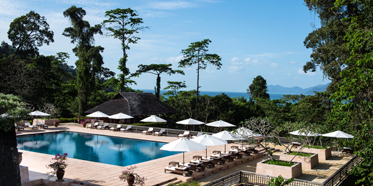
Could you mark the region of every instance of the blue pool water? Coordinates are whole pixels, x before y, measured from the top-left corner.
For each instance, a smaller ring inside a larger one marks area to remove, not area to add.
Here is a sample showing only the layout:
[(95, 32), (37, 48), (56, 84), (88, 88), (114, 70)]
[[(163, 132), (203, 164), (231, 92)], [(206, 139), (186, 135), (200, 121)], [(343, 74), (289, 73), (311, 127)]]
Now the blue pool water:
[(51, 133), (39, 135), (25, 136), (21, 136), (17, 137), (18, 145), (18, 149), (54, 155), (57, 154), (68, 153), (68, 158), (73, 158), (121, 166), (126, 166), (176, 154), (181, 152), (174, 152), (159, 150), (165, 143), (156, 142), (106, 136), (72, 132), (61, 132), (57, 133)]

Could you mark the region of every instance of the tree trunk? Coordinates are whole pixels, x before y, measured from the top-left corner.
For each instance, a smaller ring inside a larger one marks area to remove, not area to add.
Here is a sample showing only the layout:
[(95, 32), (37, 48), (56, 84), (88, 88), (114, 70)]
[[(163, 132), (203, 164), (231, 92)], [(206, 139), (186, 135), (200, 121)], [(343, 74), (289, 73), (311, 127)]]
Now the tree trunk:
[(20, 171), (18, 161), (18, 154), (16, 136), (14, 126), (13, 129), (7, 132), (6, 132), (1, 129), (0, 130), (0, 152), (1, 156), (0, 161), (0, 185), (4, 185), (21, 186)]
[[(197, 119), (198, 109), (198, 105), (199, 89), (199, 68), (200, 70), (199, 62), (199, 58), (196, 60), (198, 60), (197, 67), (197, 90), (196, 99), (195, 114), (195, 119)], [(198, 55), (199, 57), (199, 53), (198, 51)], [(194, 127), (193, 128), (194, 130)]]
[(120, 69), (122, 72), (122, 76), (120, 76), (120, 90), (126, 90), (124, 89), (125, 81), (125, 76), (127, 75), (126, 64), (127, 58), (125, 44), (125, 40), (122, 40), (122, 45), (123, 57), (121, 61), (119, 62), (123, 63), (119, 65), (121, 69)]
[(157, 79), (156, 84), (157, 82), (156, 91), (156, 96), (159, 100), (160, 98), (160, 85), (161, 87), (160, 83), (161, 81), (160, 74), (157, 75)]

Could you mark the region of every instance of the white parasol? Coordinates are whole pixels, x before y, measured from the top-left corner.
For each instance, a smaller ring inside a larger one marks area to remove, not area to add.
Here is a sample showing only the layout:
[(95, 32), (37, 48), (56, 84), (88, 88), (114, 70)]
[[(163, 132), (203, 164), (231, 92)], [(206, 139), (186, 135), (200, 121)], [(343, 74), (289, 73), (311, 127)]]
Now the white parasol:
[(29, 114), (29, 115), (34, 116), (49, 116), (51, 115), (40, 111), (34, 111), (30, 113)]
[(108, 115), (99, 111), (95, 111), (97, 112), (94, 112), (86, 116), (88, 117), (103, 118), (110, 117)]
[(207, 126), (218, 127), (236, 127), (236, 125), (231, 124), (227, 122), (220, 120), (218, 121), (217, 121), (206, 124)]
[(119, 113), (117, 114), (111, 115), (107, 118), (114, 119), (130, 119), (134, 117), (127, 115), (123, 113)]
[[(212, 135), (213, 136), (223, 140), (230, 141), (232, 141), (239, 140), (230, 133), (227, 131), (223, 131)], [(226, 144), (225, 146), (225, 153), (226, 151)]]
[(190, 125), (201, 125), (205, 123), (191, 118), (188, 119), (187, 119), (180, 121), (176, 122), (177, 124)]
[(141, 122), (167, 122), (167, 121), (155, 115), (152, 115), (148, 117), (141, 120)]
[(321, 135), (323, 136), (326, 137), (343, 138), (353, 138), (355, 137), (342, 131), (338, 131), (340, 130), (329, 133)]
[(177, 140), (164, 145), (160, 148), (160, 150), (173, 151), (183, 151), (183, 165), (184, 163), (184, 152), (187, 152), (201, 150), (205, 150), (206, 148), (206, 146), (196, 142), (192, 141), (187, 138), (184, 137)]
[(305, 130), (306, 131), (299, 130), (294, 131), (289, 133), (293, 135), (304, 136), (321, 136), (321, 134), (312, 132)]
[(199, 143), (206, 146), (206, 160), (207, 158), (207, 146), (211, 146), (224, 145), (222, 144), (226, 145), (227, 143), (226, 141), (210, 135), (206, 134), (199, 136), (194, 138), (194, 139), (191, 140), (198, 143)]

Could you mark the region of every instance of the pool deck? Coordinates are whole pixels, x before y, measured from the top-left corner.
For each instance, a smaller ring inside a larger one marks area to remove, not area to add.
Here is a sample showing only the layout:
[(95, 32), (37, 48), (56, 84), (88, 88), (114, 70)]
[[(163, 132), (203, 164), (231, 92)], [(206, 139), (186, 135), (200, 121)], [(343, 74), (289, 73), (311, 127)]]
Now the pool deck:
[[(118, 178), (122, 171), (126, 170), (126, 167), (112, 165), (88, 161), (71, 158), (68, 157), (67, 166), (64, 178), (66, 180), (74, 180), (97, 185), (123, 185), (124, 183)], [(172, 161), (182, 162), (183, 154), (179, 154), (170, 156), (136, 164), (135, 172), (144, 177), (147, 178), (146, 185), (155, 185), (172, 180), (178, 179), (184, 181), (191, 177), (184, 177), (181, 175), (170, 173), (164, 173), (164, 168)], [(89, 129), (75, 126), (63, 126), (56, 128), (52, 128), (44, 130), (28, 130), (17, 132), (17, 136), (60, 131), (66, 131), (96, 134), (109, 136), (122, 137), (145, 140), (164, 142), (166, 143), (177, 140), (177, 136), (163, 136), (141, 135), (140, 133), (130, 132), (123, 133), (106, 130)], [(51, 171), (51, 169), (47, 169), (46, 166), (54, 156), (46, 154), (20, 150), (23, 154), (23, 159), (20, 165), (28, 166), (30, 180), (45, 179), (47, 178), (46, 173)], [(194, 155), (205, 155), (206, 150), (201, 151), (185, 152), (185, 161), (189, 162)], [(212, 154), (212, 151), (217, 150), (224, 151), (224, 145), (207, 147), (208, 154)], [(201, 173), (193, 173), (193, 176), (202, 176)], [(227, 150), (231, 146), (237, 144), (227, 144)], [(208, 173), (207, 177), (210, 174), (207, 168), (204, 172)], [(231, 167), (233, 165), (228, 164), (226, 165)], [(50, 179), (55, 181), (55, 177)]]
[[(75, 180), (77, 183), (84, 182), (84, 185), (121, 185), (125, 184), (118, 178), (122, 171), (129, 167), (118, 166), (76, 159), (68, 157), (68, 166), (65, 173), (64, 179), (71, 182)], [(146, 178), (146, 185), (160, 185), (169, 181), (178, 179), (184, 181), (192, 178), (172, 173), (164, 173), (164, 168), (172, 161), (182, 162), (183, 154), (179, 154), (170, 156), (136, 164), (135, 172)], [(76, 126), (66, 125), (62, 125), (57, 128), (52, 127), (45, 130), (28, 130), (17, 132), (17, 136), (39, 133), (44, 133), (60, 131), (68, 131), (95, 134), (110, 136), (131, 138), (135, 139), (155, 141), (168, 143), (177, 139), (177, 136), (163, 136), (141, 135), (140, 133), (132, 132), (123, 133), (106, 130), (89, 129)], [(225, 165), (219, 166), (215, 169), (207, 169), (203, 172), (194, 172), (192, 176), (203, 184), (210, 182), (224, 176), (240, 170), (255, 172), (256, 168), (256, 163), (266, 158), (261, 155), (245, 157), (239, 162), (235, 161), (234, 163), (226, 162)], [(342, 155), (337, 152), (333, 152), (333, 156), (329, 159), (325, 161), (320, 161), (320, 164), (313, 169), (308, 171), (303, 170), (303, 176), (299, 177), (298, 179), (321, 183), (347, 162), (351, 157)], [(54, 156), (51, 155), (20, 150), (23, 154), (23, 159), (21, 165), (28, 166), (30, 180), (47, 179), (47, 173), (52, 170), (45, 167)], [(204, 156), (206, 152), (203, 150), (201, 151), (185, 152), (185, 161), (189, 162), (195, 154)], [(224, 145), (219, 146), (209, 146), (207, 149), (209, 155), (215, 150), (224, 150)], [(25, 182), (21, 185), (30, 186), (32, 182)], [(283, 147), (276, 146), (279, 150), (283, 151)], [(230, 146), (238, 144), (227, 144), (227, 150)], [(273, 155), (277, 155), (283, 152), (278, 152)], [(51, 181), (56, 180), (54, 176)]]

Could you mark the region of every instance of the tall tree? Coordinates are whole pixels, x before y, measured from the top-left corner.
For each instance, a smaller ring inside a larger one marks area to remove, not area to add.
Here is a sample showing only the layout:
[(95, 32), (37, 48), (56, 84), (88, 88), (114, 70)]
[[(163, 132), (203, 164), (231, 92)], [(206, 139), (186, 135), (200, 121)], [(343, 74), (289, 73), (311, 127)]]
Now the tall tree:
[(191, 43), (188, 47), (187, 49), (182, 50), (183, 58), (179, 63), (179, 67), (188, 67), (194, 64), (197, 64), (197, 86), (196, 91), (197, 97), (196, 95), (195, 115), (195, 119), (197, 119), (198, 115), (197, 116), (198, 110), (198, 102), (199, 90), (200, 86), (199, 85), (199, 73), (200, 69), (204, 69), (206, 68), (208, 63), (217, 67), (217, 69), (220, 69), (222, 65), (221, 62), (221, 58), (219, 55), (215, 54), (208, 54), (208, 46), (211, 42), (212, 41), (208, 39), (204, 39), (204, 40)]
[(156, 64), (144, 65), (140, 64), (138, 67), (139, 69), (131, 76), (138, 76), (143, 73), (148, 73), (153, 74), (157, 76), (156, 83), (155, 92), (158, 99), (160, 98), (161, 80), (160, 74), (165, 73), (169, 75), (176, 74), (180, 74), (185, 75), (183, 71), (181, 70), (174, 70), (171, 68), (172, 64)]
[(118, 8), (114, 10), (106, 11), (105, 16), (109, 18), (105, 20), (104, 19), (103, 24), (107, 27), (105, 27), (110, 33), (108, 34), (116, 39), (120, 39), (123, 53), (123, 57), (119, 60), (119, 64), (118, 69), (123, 73), (119, 74), (120, 80), (120, 89), (123, 90), (125, 89), (126, 80), (126, 76), (130, 74), (130, 72), (126, 65), (128, 59), (127, 50), (130, 50), (129, 44), (136, 44), (140, 37), (136, 36), (139, 31), (148, 27), (140, 26), (143, 22), (142, 18), (139, 18), (135, 10), (129, 9), (131, 8), (123, 9)]
[(0, 161), (0, 170), (2, 173), (0, 176), (0, 185), (8, 185), (21, 186), (20, 171), (19, 169), (17, 143), (14, 123), (24, 117), (30, 112), (24, 107), (25, 105), (20, 98), (12, 95), (7, 95), (0, 92), (0, 113), (6, 113), (9, 115), (6, 117), (0, 117), (0, 142), (1, 140), (0, 147), (1, 156)]
[(53, 31), (49, 31), (49, 25), (46, 21), (45, 17), (40, 15), (33, 11), (31, 11), (25, 15), (24, 15), (13, 20), (9, 28), (8, 33), (8, 37), (12, 42), (13, 47), (16, 49), (15, 53), (20, 55), (33, 57), (39, 54), (37, 46), (38, 47), (42, 46), (45, 42), (48, 46), (50, 42), (54, 42), (53, 37)]
[(269, 99), (270, 97), (268, 93), (267, 92), (267, 85), (266, 81), (262, 76), (258, 75), (253, 81), (252, 83), (247, 90), (247, 92), (253, 100), (260, 98), (263, 99)]
[(177, 81), (167, 81), (168, 85), (168, 86), (163, 89), (166, 90), (170, 90), (165, 94), (172, 95), (176, 95), (178, 90), (180, 90), (182, 88), (186, 88), (187, 86), (185, 85), (185, 81), (181, 82)]
[(78, 114), (81, 115), (87, 108), (88, 99), (92, 91), (95, 86), (95, 79), (97, 75), (102, 68), (103, 61), (102, 57), (100, 53), (105, 49), (100, 46), (94, 46), (94, 34), (102, 34), (101, 25), (98, 24), (92, 27), (90, 25), (88, 21), (83, 20), (83, 18), (86, 14), (85, 10), (81, 8), (77, 8), (76, 6), (72, 6), (64, 11), (63, 15), (69, 19), (72, 25), (72, 26), (64, 29), (63, 35), (71, 38), (71, 43), (76, 43), (76, 47), (72, 50), (78, 58), (76, 62), (77, 78), (76, 82), (78, 93), (78, 103), (79, 109)]

